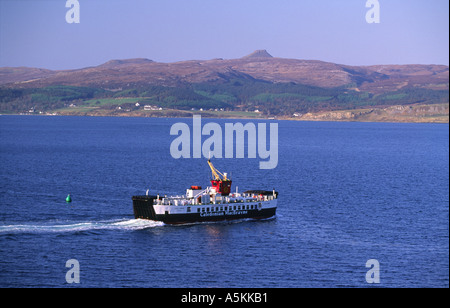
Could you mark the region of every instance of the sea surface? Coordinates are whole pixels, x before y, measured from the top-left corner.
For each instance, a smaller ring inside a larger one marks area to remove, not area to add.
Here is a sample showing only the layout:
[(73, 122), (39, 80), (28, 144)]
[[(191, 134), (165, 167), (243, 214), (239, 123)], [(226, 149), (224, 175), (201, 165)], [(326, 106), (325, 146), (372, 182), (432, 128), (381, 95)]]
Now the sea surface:
[[(449, 125), (438, 124), (351, 123), (279, 121), (279, 164), (274, 170), (259, 170), (260, 159), (214, 159), (214, 164), (218, 169), (231, 175), (240, 192), (249, 189), (276, 189), (279, 193), (277, 217), (261, 221), (245, 220), (172, 226), (157, 222), (134, 219), (131, 196), (138, 194), (181, 194), (191, 185), (208, 185), (210, 171), (205, 159), (173, 159), (170, 153), (170, 144), (176, 137), (170, 135), (170, 127), (177, 122), (193, 123), (191, 119), (122, 118), (95, 117), (0, 116), (0, 287), (224, 287), (288, 287), (449, 287)], [(380, 284), (368, 284), (366, 262), (372, 258), (379, 262)], [(80, 283), (68, 284), (66, 261), (76, 259), (79, 264)], [(203, 119), (201, 123), (214, 122), (223, 126), (227, 123), (247, 120)], [(73, 203), (64, 201), (69, 193)]]

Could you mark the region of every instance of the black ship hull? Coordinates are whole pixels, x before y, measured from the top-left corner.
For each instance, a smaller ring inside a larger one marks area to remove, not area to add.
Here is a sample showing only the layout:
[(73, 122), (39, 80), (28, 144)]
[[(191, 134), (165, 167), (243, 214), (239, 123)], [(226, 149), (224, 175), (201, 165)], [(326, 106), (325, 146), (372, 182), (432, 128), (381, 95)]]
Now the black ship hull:
[(164, 222), (167, 224), (179, 224), (201, 222), (210, 222), (243, 219), (266, 219), (275, 216), (276, 212), (276, 207), (252, 209), (224, 210), (191, 213), (171, 213), (157, 214), (154, 207), (153, 202), (156, 198), (156, 196), (135, 196), (132, 198), (133, 202), (133, 208), (135, 219), (144, 219)]

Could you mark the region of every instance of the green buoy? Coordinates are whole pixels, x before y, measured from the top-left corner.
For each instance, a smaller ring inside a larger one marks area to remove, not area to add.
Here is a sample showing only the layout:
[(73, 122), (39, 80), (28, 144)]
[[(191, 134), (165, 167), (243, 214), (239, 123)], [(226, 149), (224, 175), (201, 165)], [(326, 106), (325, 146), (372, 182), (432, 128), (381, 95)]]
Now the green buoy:
[(72, 200), (70, 194), (66, 197), (66, 202), (68, 203), (72, 202)]

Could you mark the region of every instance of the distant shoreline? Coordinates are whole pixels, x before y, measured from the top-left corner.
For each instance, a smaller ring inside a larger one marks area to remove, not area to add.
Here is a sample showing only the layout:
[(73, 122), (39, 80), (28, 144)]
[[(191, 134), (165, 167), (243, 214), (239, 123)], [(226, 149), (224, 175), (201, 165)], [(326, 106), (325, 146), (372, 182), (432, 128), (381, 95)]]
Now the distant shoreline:
[(449, 103), (444, 104), (426, 105), (408, 105), (391, 106), (384, 108), (370, 108), (350, 110), (323, 111), (314, 113), (298, 114), (292, 117), (285, 116), (269, 117), (260, 114), (239, 112), (223, 112), (219, 113), (205, 112), (198, 112), (178, 110), (165, 110), (165, 112), (144, 112), (140, 111), (124, 112), (97, 110), (88, 111), (88, 112), (75, 109), (71, 110), (66, 109), (62, 112), (54, 111), (40, 114), (36, 113), (22, 113), (0, 114), (1, 115), (17, 115), (40, 116), (79, 116), (102, 117), (120, 117), (153, 118), (174, 118), (187, 119), (192, 118), (193, 114), (198, 114), (205, 118), (214, 119), (255, 120), (269, 120), (290, 121), (313, 122), (357, 122), (390, 123), (414, 123), (449, 124)]

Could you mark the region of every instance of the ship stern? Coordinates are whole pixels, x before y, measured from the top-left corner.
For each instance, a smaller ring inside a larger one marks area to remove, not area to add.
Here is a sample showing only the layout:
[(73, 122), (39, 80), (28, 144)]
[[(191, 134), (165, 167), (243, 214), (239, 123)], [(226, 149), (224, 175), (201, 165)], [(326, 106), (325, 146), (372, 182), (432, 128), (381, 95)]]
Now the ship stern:
[(132, 197), (133, 205), (133, 210), (135, 218), (136, 219), (141, 219), (156, 220), (156, 214), (153, 206), (155, 198), (156, 200), (158, 196), (134, 196)]

